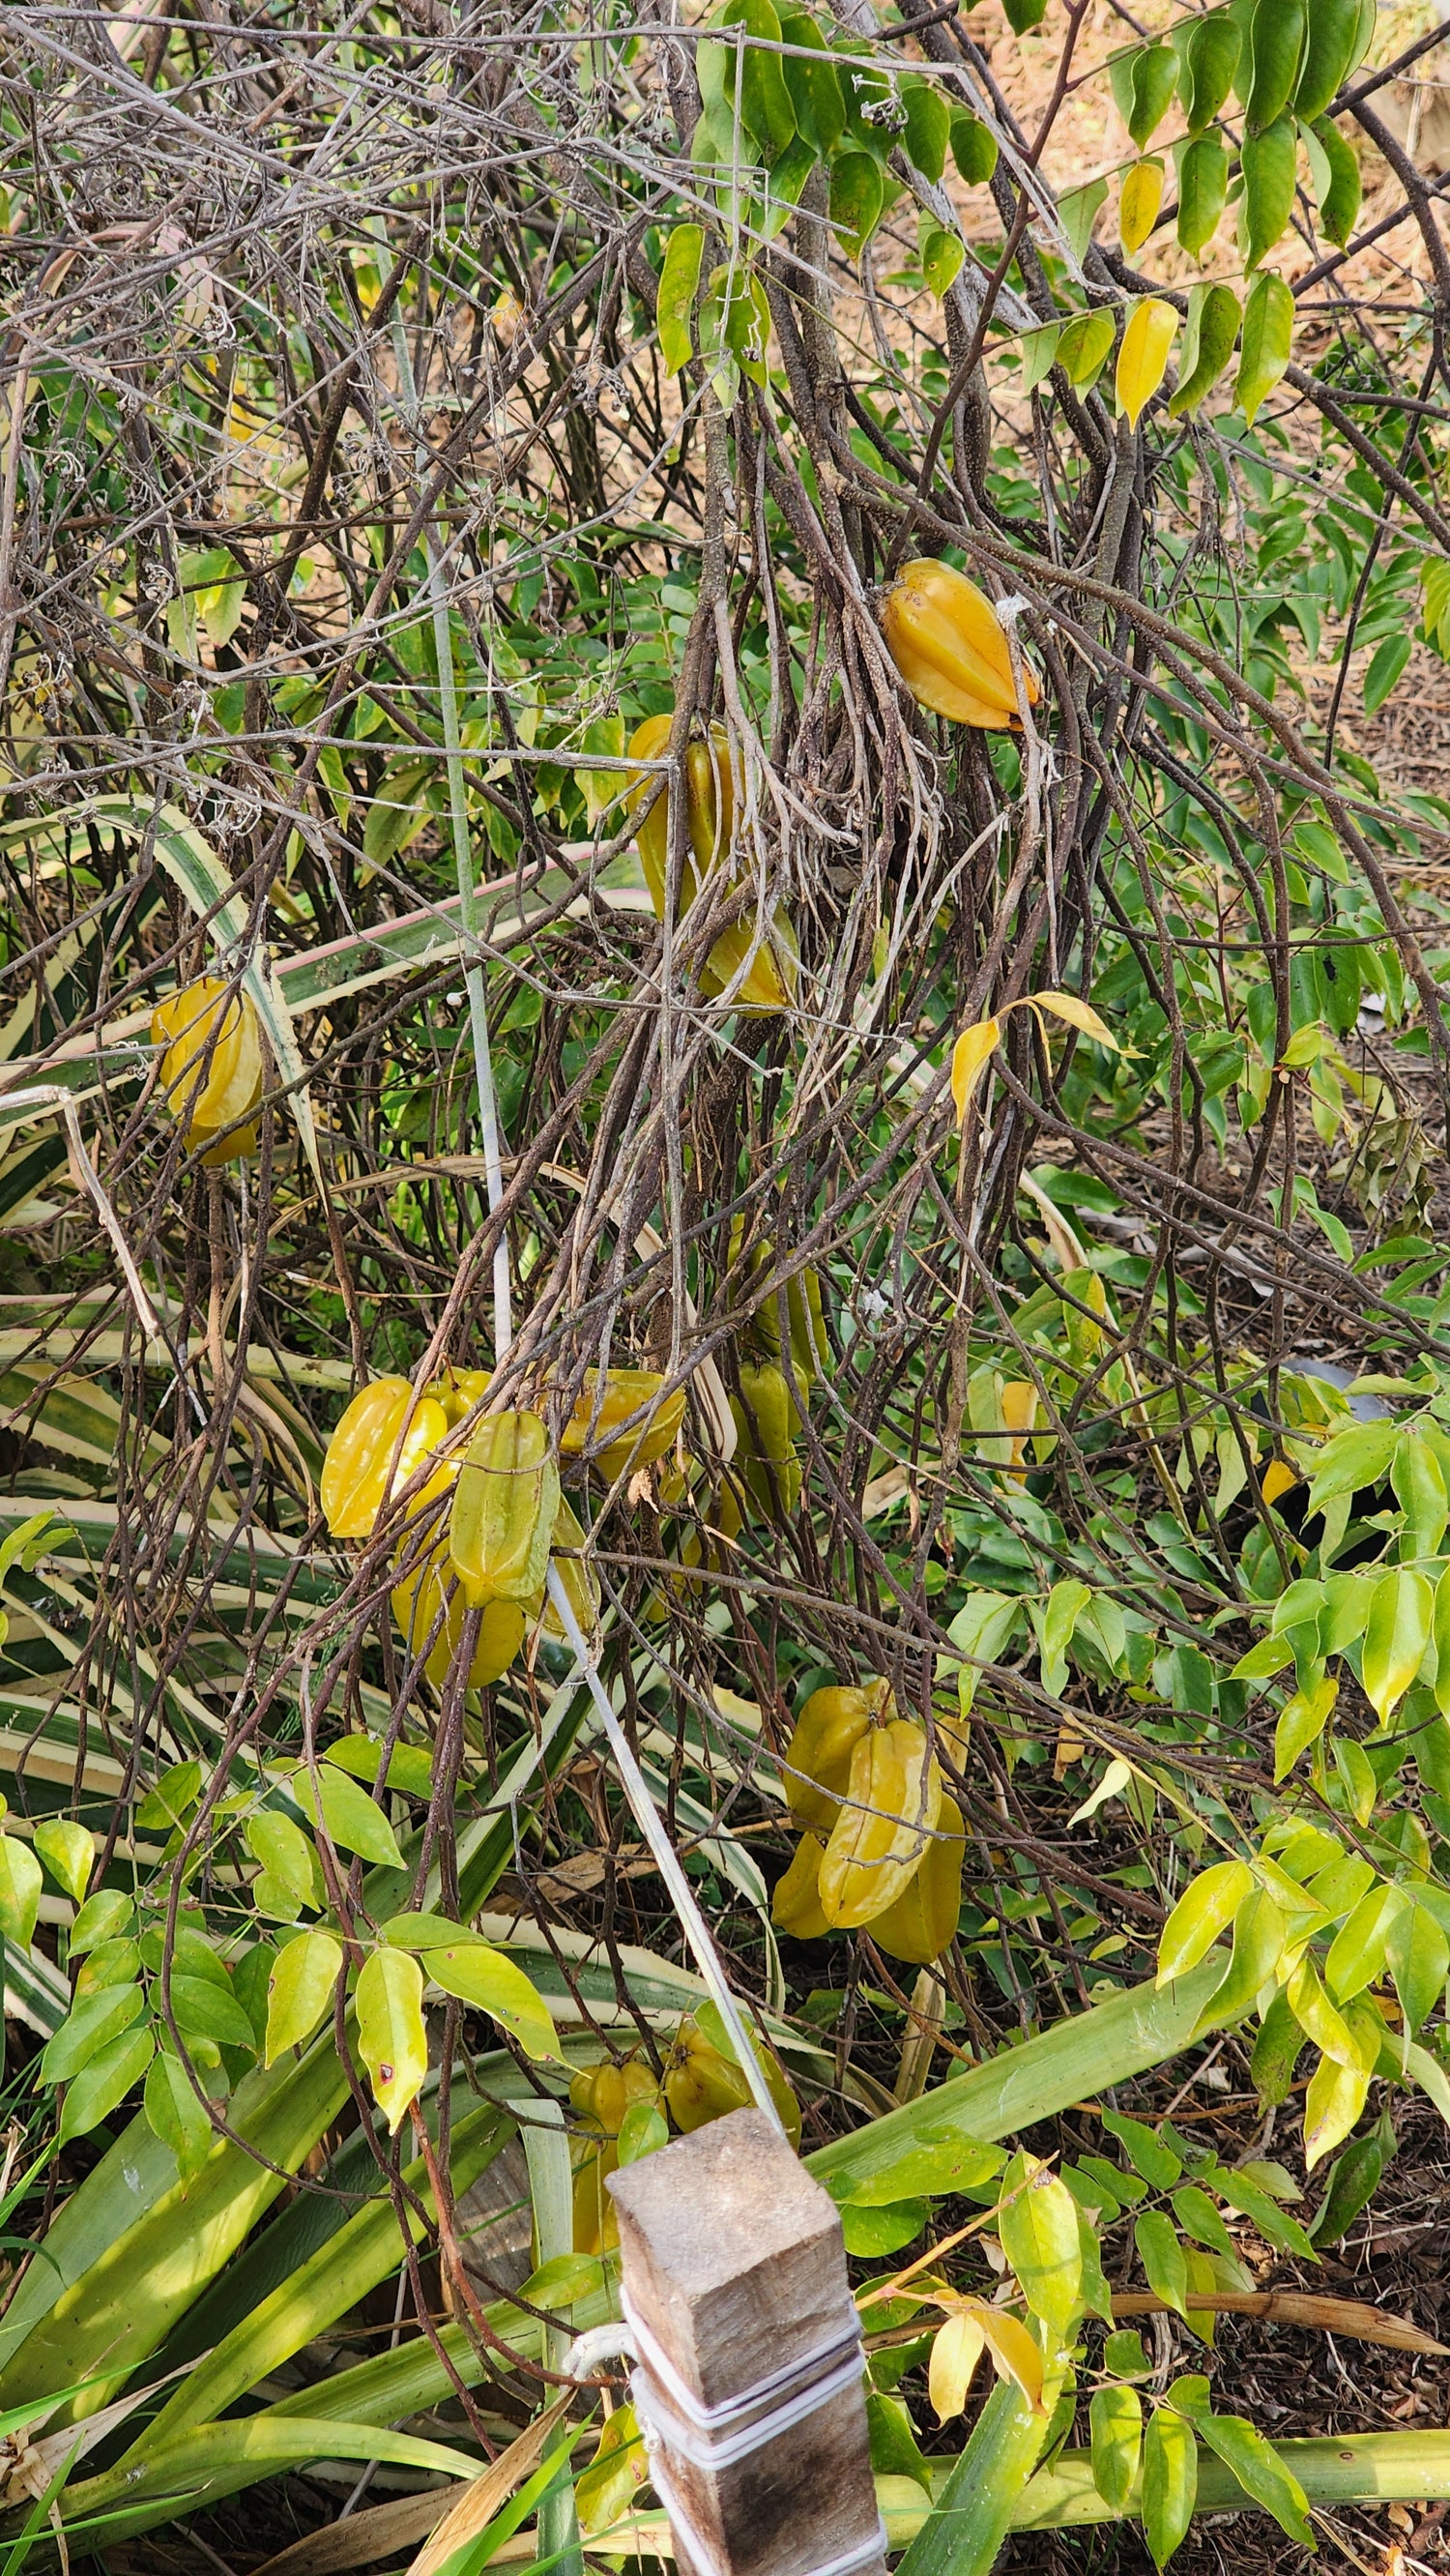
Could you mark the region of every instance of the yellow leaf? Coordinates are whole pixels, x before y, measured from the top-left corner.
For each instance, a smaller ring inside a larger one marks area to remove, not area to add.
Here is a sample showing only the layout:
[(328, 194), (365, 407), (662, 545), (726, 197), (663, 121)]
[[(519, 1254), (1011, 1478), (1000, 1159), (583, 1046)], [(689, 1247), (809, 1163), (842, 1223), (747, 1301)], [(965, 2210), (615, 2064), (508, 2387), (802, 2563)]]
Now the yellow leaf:
[(1141, 413), (1162, 382), (1179, 320), (1172, 307), (1160, 299), (1149, 297), (1136, 302), (1128, 320), (1119, 350), (1115, 382), (1118, 401), (1132, 428), (1136, 426)]
[(1157, 220), (1164, 191), (1164, 166), (1160, 159), (1148, 158), (1136, 163), (1124, 177), (1120, 199), (1119, 226), (1122, 248), (1129, 254), (1136, 252), (1149, 237)]
[(964, 1029), (956, 1042), (951, 1063), (951, 1089), (959, 1124), (963, 1124), (978, 1082), (998, 1044), (1000, 1036), (1000, 1022), (994, 1017)]
[(1027, 997), (1032, 1004), (1071, 1025), (1112, 1051), (1118, 1051), (1118, 1042), (1099, 1015), (1077, 995), (1045, 988)]
[(950, 2316), (934, 2338), (929, 2365), (929, 2396), (940, 2423), (962, 2413), (975, 2371), (986, 2344), (986, 2331), (973, 2304)]
[(1043, 2356), (1033, 2336), (1024, 2323), (1008, 2311), (984, 2305), (980, 2313), (987, 2344), (999, 2375), (1013, 2380), (1035, 2412), (1042, 2410)]

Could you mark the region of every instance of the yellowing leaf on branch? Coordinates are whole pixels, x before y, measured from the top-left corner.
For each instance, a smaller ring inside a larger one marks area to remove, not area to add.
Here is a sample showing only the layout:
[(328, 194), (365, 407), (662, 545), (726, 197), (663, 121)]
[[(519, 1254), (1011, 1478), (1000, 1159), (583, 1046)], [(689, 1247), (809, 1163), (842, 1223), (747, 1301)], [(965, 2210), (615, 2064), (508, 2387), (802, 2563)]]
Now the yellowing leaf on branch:
[(951, 1063), (951, 1089), (959, 1125), (964, 1125), (969, 1107), (978, 1083), (999, 1042), (1001, 1032), (1000, 1021), (994, 1017), (972, 1025), (963, 1031), (955, 1043)]
[(1124, 179), (1120, 196), (1119, 229), (1122, 248), (1129, 254), (1135, 253), (1149, 237), (1158, 218), (1164, 190), (1164, 165), (1157, 157), (1139, 161), (1130, 168)]
[(1134, 429), (1142, 412), (1162, 383), (1179, 320), (1173, 308), (1161, 299), (1149, 297), (1136, 302), (1129, 316), (1118, 353), (1115, 381), (1117, 399), (1130, 424)]
[(1096, 1011), (1077, 995), (1052, 989), (1043, 989), (1025, 998), (1040, 1011), (1045, 1010), (1114, 1052), (1118, 1051), (1118, 1042)]

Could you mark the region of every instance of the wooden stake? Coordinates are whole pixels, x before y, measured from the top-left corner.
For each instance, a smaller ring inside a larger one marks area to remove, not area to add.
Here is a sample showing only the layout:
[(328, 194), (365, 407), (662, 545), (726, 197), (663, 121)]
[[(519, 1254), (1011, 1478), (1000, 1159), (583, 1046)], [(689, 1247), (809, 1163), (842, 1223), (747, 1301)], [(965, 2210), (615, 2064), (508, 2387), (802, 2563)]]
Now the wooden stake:
[[(651, 2454), (684, 2576), (881, 2576), (886, 2562), (871, 2470), (856, 2320), (837, 2209), (764, 2114), (753, 2108), (733, 2113), (619, 2171), (608, 2180), (619, 2211), (625, 2304), (639, 2335), (641, 2412), (660, 2436)], [(792, 2423), (786, 2420), (808, 2393), (835, 2380), (834, 2391)], [(773, 2413), (780, 2424), (758, 2448), (749, 2437)]]

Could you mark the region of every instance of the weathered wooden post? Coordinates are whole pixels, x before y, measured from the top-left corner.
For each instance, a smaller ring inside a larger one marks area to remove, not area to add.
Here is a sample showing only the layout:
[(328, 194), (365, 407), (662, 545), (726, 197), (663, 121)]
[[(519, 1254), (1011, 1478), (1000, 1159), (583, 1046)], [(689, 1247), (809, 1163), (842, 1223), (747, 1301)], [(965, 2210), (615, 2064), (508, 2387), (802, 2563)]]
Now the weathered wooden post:
[(733, 2113), (615, 2173), (608, 2182), (619, 2211), (625, 2315), (636, 2345), (635, 2402), (684, 2576), (886, 2576), (885, 2542), (870, 2467), (859, 2322), (849, 2289), (840, 2219), (828, 2195), (811, 2179), (776, 2126), (757, 2108)]

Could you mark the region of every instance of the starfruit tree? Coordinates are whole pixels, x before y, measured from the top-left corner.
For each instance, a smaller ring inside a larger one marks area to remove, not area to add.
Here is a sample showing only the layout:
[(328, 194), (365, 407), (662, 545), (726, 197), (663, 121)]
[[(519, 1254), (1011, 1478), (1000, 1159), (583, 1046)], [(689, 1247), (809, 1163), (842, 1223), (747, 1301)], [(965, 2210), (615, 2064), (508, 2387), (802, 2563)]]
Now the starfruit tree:
[[(0, 2510), (7, 2560), (129, 2551), (184, 2520), (225, 2560), (340, 2516), (349, 2548), (436, 2568), (657, 2552), (664, 2532), (625, 2392), (564, 2364), (618, 2300), (612, 2173), (753, 2099), (767, 2102), (840, 2207), (867, 2339), (873, 2457), (890, 2544), (912, 2576), (1040, 2565), (1085, 2525), (1135, 2523), (1155, 2564), (1194, 2562), (1194, 2513), (1252, 2513), (1261, 2556), (1360, 2499), (1450, 2499), (1450, 2440), (1404, 2423), (1442, 2347), (1375, 2268), (1372, 2211), (1450, 2113), (1450, 1284), (1445, 1277), (1444, 803), (1395, 752), (1450, 653), (1446, 254), (1424, 140), (1443, 27), (1367, 0), (1101, 1), (652, 0), (173, 13), (139, 0), (114, 19), (14, 6), (0, 52), (7, 336), (0, 360), (0, 1265), (0, 1906), (6, 2020)], [(1355, 2352), (1362, 2393), (1263, 2414), (1255, 2374), (1292, 2333)]]

